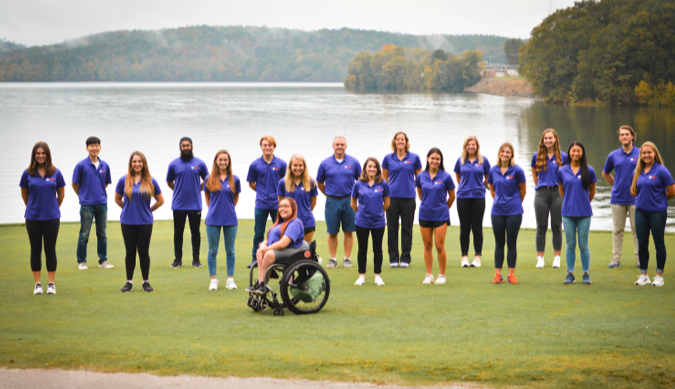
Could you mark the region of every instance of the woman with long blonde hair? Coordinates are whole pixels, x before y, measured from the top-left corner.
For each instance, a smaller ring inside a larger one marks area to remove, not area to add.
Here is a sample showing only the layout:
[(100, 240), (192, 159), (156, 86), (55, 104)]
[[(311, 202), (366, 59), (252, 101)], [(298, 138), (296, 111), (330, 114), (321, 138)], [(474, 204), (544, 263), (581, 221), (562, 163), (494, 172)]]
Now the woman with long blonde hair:
[(233, 279), (235, 263), (235, 243), (238, 227), (238, 221), (235, 208), (241, 191), (240, 178), (233, 174), (232, 160), (228, 151), (221, 149), (216, 153), (210, 175), (205, 178), (204, 194), (208, 210), (205, 222), (209, 248), (207, 260), (211, 280), (209, 290), (217, 290), (218, 281), (217, 276), (217, 257), (221, 228), (223, 232), (227, 267), (227, 289), (236, 289), (237, 287)]
[(468, 136), (463, 143), (462, 152), (455, 165), (454, 170), (457, 180), (457, 208), (460, 224), (461, 267), (469, 267), (468, 257), (470, 236), (473, 232), (474, 259), (470, 267), (481, 267), (483, 239), (483, 219), (484, 215), (486, 190), (489, 174), (491, 168), (490, 163), (480, 152), (480, 144), (476, 136)]
[(557, 175), (558, 171), (567, 161), (567, 154), (561, 151), (557, 132), (551, 128), (543, 132), (540, 139), (538, 150), (534, 155), (531, 163), (532, 175), (535, 186), (535, 195), (534, 204), (537, 230), (536, 234), (537, 268), (545, 268), (545, 259), (546, 236), (548, 228), (550, 215), (554, 255), (553, 268), (559, 268), (561, 260), (562, 240), (562, 217), (561, 213), (563, 200), (559, 193)]
[(651, 142), (645, 142), (640, 149), (640, 158), (636, 167), (631, 186), (631, 193), (635, 198), (635, 221), (639, 249), (640, 270), (641, 274), (635, 285), (646, 285), (651, 282), (648, 275), (649, 253), (649, 237), (651, 232), (656, 251), (656, 274), (652, 286), (664, 286), (663, 275), (667, 253), (664, 238), (667, 217), (668, 201), (675, 196), (675, 183), (671, 174), (663, 165), (661, 157), (655, 144)]
[(309, 243), (312, 242), (316, 227), (315, 218), (313, 214), (313, 210), (316, 204), (318, 193), (317, 185), (315, 181), (309, 174), (305, 158), (298, 154), (293, 154), (290, 159), (288, 168), (285, 177), (278, 182), (277, 193), (279, 201), (287, 197), (294, 199), (297, 205), (297, 217), (303, 222), (304, 228), (304, 240)]
[[(126, 250), (125, 262), (127, 281), (121, 291), (128, 292), (133, 289), (133, 277), (136, 264), (136, 252), (138, 252), (139, 261), (143, 279), (143, 290), (152, 293), (153, 289), (148, 282), (150, 265), (149, 248), (154, 219), (152, 213), (164, 204), (164, 199), (159, 184), (150, 174), (146, 157), (139, 151), (134, 151), (130, 157), (127, 175), (120, 177), (115, 192), (115, 201), (122, 209), (120, 220), (121, 228)], [(156, 201), (150, 206), (153, 196)]]

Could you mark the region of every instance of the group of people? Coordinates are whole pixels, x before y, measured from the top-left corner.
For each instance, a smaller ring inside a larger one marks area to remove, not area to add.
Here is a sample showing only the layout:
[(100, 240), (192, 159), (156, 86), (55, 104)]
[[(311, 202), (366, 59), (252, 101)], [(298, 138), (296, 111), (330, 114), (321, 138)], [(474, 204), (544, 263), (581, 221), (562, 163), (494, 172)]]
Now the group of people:
[[(382, 276), (384, 231), (388, 230), (387, 245), (390, 268), (408, 268), (411, 262), (412, 236), (417, 194), (420, 201), (419, 222), (424, 248), (426, 275), (422, 284), (446, 284), (446, 261), (445, 241), (452, 205), (457, 200), (460, 227), (461, 267), (481, 267), (486, 186), (494, 200), (490, 213), (495, 241), (493, 283), (503, 283), (502, 269), (506, 256), (509, 283), (516, 283), (517, 239), (524, 211), (522, 204), (526, 194), (525, 171), (515, 163), (515, 150), (510, 142), (500, 145), (494, 167), (482, 153), (476, 136), (466, 137), (454, 168), (457, 186), (445, 168), (443, 153), (435, 147), (428, 151), (424, 171), (420, 157), (410, 150), (410, 140), (405, 132), (397, 132), (391, 142), (392, 152), (381, 161), (369, 156), (361, 167), (357, 159), (346, 154), (347, 140), (341, 136), (333, 138), (333, 154), (321, 162), (315, 179), (310, 176), (305, 158), (295, 153), (287, 163), (274, 155), (276, 141), (271, 135), (260, 138), (261, 156), (250, 164), (246, 181), (256, 193), (254, 234), (250, 267), (257, 263), (260, 281), (270, 264), (290, 261), (298, 251), (307, 250), (317, 227), (313, 213), (319, 190), (326, 196), (325, 213), (330, 258), (326, 268), (336, 268), (339, 231), (343, 230), (344, 268), (352, 268), (351, 257), (355, 231), (358, 244), (358, 286), (365, 284), (368, 247), (371, 240), (374, 259), (374, 285), (385, 285)], [(622, 126), (618, 131), (621, 147), (609, 154), (602, 175), (612, 187), (611, 202), (614, 225), (612, 268), (620, 266), (626, 217), (630, 219), (640, 275), (636, 284), (662, 286), (666, 254), (664, 237), (667, 215), (667, 201), (675, 196), (675, 184), (652, 141), (635, 147), (636, 134), (630, 126)], [(560, 268), (563, 225), (566, 237), (567, 284), (575, 283), (575, 248), (579, 246), (584, 284), (591, 284), (588, 239), (597, 179), (594, 168), (588, 165), (584, 145), (575, 141), (562, 153), (556, 130), (546, 129), (531, 163), (535, 194), (537, 268), (543, 268), (549, 218), (553, 237), (554, 268)], [(173, 192), (172, 205), (174, 221), (174, 269), (182, 266), (183, 233), (188, 220), (192, 238), (192, 267), (200, 268), (202, 189), (208, 210), (205, 220), (208, 243), (209, 290), (218, 290), (217, 255), (222, 230), (226, 255), (228, 289), (234, 289), (235, 242), (238, 224), (236, 208), (241, 190), (240, 178), (233, 174), (231, 155), (225, 149), (216, 152), (210, 174), (205, 163), (193, 155), (193, 141), (186, 136), (179, 141), (180, 156), (169, 164), (166, 180)], [(62, 173), (53, 165), (49, 145), (39, 141), (33, 148), (29, 167), (23, 173), (20, 183), (31, 250), (31, 265), (35, 281), (34, 294), (43, 293), (40, 277), (43, 246), (49, 278), (47, 294), (56, 294), (54, 279), (57, 261), (55, 247), (58, 234), (65, 183)], [(120, 223), (126, 250), (126, 282), (121, 291), (131, 292), (137, 255), (143, 279), (142, 290), (149, 292), (150, 245), (154, 211), (164, 204), (162, 192), (142, 152), (136, 151), (130, 155), (127, 174), (119, 179), (115, 189), (115, 203), (121, 207)], [(92, 224), (96, 220), (98, 266), (105, 269), (114, 268), (107, 260), (107, 186), (112, 182), (109, 165), (98, 157), (102, 143), (96, 136), (86, 139), (87, 157), (76, 165), (71, 183), (80, 201), (81, 226), (76, 254), (80, 269), (87, 270), (87, 246)], [(657, 267), (653, 283), (648, 275), (650, 234), (656, 247)], [(435, 279), (433, 273), (433, 248), (437, 255), (439, 274)], [(264, 292), (263, 282), (247, 287), (248, 292)], [(471, 234), (473, 238), (474, 258), (469, 262)], [(265, 236), (268, 217), (275, 223)]]

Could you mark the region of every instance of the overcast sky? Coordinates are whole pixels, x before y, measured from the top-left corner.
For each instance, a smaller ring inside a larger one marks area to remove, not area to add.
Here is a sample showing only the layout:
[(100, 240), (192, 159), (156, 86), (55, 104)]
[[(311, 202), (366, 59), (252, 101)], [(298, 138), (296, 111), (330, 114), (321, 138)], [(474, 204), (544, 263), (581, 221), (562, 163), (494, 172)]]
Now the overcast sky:
[(336, 29), (344, 27), (416, 34), (481, 34), (523, 38), (553, 10), (573, 6), (575, 0), (476, 0), (472, 1), (444, 0), (242, 0), (161, 0), (0, 0), (0, 38), (27, 45), (45, 45), (106, 31), (137, 29), (147, 30), (195, 25), (241, 25), (277, 27), (306, 30), (315, 30), (323, 28)]

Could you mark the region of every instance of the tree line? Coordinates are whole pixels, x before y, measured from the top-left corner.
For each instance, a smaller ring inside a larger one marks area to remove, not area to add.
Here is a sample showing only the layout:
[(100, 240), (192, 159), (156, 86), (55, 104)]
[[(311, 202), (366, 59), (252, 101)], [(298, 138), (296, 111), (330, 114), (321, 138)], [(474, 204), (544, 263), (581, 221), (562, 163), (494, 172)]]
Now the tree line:
[(54, 45), (26, 48), (19, 45), (8, 46), (6, 51), (0, 50), (0, 81), (247, 81), (343, 81), (349, 62), (360, 52), (366, 50), (375, 52), (382, 44), (390, 43), (401, 46), (435, 49), (439, 48), (447, 52), (461, 52), (466, 50), (477, 49), (494, 56), (503, 58), (502, 47), (507, 38), (482, 35), (447, 35), (423, 36), (353, 29), (305, 31), (259, 27), (228, 26), (224, 27), (195, 26), (182, 28), (147, 31), (137, 30), (100, 33)]
[(675, 5), (672, 0), (609, 0), (591, 1), (579, 1), (573, 6), (550, 15), (538, 26), (533, 29), (529, 40), (520, 50), (519, 72), (531, 82), (535, 93), (552, 103), (571, 103), (583, 101), (595, 101), (619, 105), (652, 105), (675, 106)]
[(481, 78), (480, 74), (482, 53), (476, 50), (466, 51), (458, 56), (439, 49), (434, 51), (420, 48), (411, 49), (389, 44), (384, 44), (382, 49), (374, 54), (366, 51), (359, 53), (349, 64), (347, 69), (348, 75), (344, 82), (346, 88), (365, 91), (384, 90), (413, 91), (429, 90), (462, 91), (466, 88), (475, 85)]

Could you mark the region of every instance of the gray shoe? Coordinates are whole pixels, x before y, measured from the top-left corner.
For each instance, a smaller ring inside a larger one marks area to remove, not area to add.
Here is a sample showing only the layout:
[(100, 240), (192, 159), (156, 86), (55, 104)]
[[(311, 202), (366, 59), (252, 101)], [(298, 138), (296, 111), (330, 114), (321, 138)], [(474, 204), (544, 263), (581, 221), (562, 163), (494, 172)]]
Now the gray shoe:
[(107, 269), (111, 269), (115, 267), (108, 262), (109, 261), (105, 261), (97, 265), (101, 268)]
[(337, 261), (334, 259), (330, 259), (326, 267), (330, 269), (338, 267), (337, 266)]
[(343, 262), (344, 268), (351, 268), (352, 266), (351, 260), (348, 258), (344, 258)]

